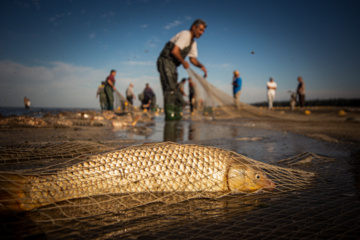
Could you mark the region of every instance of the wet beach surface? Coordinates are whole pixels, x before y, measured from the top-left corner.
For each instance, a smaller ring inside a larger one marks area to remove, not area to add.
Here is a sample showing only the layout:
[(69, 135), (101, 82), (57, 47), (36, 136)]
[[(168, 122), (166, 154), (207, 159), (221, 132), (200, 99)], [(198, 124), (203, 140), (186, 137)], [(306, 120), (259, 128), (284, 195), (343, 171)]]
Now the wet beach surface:
[[(0, 145), (3, 149), (9, 146), (51, 142), (74, 142), (83, 141), (100, 143), (106, 146), (118, 148), (149, 142), (169, 141), (213, 146), (233, 151), (262, 162), (293, 168), (297, 168), (316, 173), (316, 180), (310, 187), (282, 193), (251, 195), (244, 197), (233, 195), (216, 200), (197, 199), (170, 205), (156, 203), (120, 212), (110, 210), (84, 218), (63, 219), (63, 215), (52, 212), (53, 222), (37, 212), (1, 217), (2, 230), (7, 238), (12, 239), (30, 237), (41, 239), (174, 239), (340, 239), (358, 239), (360, 228), (360, 200), (359, 196), (360, 178), (360, 162), (359, 132), (360, 126), (356, 114), (348, 119), (340, 119), (334, 114), (319, 112), (319, 120), (305, 119), (299, 112), (298, 121), (272, 118), (254, 118), (247, 116), (242, 119), (202, 121), (185, 120), (174, 122), (165, 122), (162, 116), (156, 117), (153, 123), (143, 124), (148, 128), (153, 129), (151, 133), (140, 134), (110, 127), (92, 127), (84, 126), (68, 128), (2, 128), (0, 132), (1, 136)], [(314, 110), (312, 118), (316, 118)]]

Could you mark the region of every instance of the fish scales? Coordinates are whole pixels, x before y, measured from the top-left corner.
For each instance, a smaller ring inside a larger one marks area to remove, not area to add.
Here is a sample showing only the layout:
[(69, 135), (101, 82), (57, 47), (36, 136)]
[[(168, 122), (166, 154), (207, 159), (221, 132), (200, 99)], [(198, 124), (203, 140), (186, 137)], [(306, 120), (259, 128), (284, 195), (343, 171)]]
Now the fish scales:
[[(20, 210), (27, 210), (63, 200), (105, 194), (141, 192), (170, 192), (174, 191), (181, 192), (195, 191), (218, 192), (230, 191), (239, 192), (249, 192), (264, 188), (272, 189), (276, 186), (257, 169), (251, 168), (250, 163), (241, 156), (230, 151), (211, 147), (188, 145), (166, 142), (167, 143), (147, 144), (127, 148), (107, 153), (95, 155), (85, 161), (66, 168), (62, 170), (58, 170), (56, 174), (43, 176), (30, 176), (15, 178), (11, 175), (4, 175), (9, 181), (13, 181), (15, 186), (21, 186), (21, 191), (6, 190), (8, 195), (12, 195), (17, 201), (15, 205), (8, 204), (10, 208), (20, 208)], [(259, 182), (256, 176), (262, 176)]]

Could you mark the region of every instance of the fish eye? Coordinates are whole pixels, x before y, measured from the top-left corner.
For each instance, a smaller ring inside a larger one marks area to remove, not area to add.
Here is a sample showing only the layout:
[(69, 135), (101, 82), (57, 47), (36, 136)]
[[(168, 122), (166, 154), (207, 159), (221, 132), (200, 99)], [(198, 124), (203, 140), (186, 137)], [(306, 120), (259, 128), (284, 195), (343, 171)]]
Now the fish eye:
[(256, 173), (255, 178), (259, 180), (261, 177), (258, 173), (257, 175)]

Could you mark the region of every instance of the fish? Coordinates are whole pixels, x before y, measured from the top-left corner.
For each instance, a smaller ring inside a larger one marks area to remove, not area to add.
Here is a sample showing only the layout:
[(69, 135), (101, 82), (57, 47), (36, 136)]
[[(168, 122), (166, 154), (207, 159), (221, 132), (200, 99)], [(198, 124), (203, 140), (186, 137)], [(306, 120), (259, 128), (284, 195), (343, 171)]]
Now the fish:
[(215, 192), (238, 193), (252, 193), (261, 189), (270, 191), (276, 188), (275, 183), (267, 177), (265, 173), (248, 160), (245, 156), (228, 150), (213, 147), (189, 144), (181, 144), (169, 142), (136, 145), (121, 149), (79, 158), (79, 162), (50, 174), (21, 174), (0, 172), (0, 204), (13, 211), (26, 211), (69, 199), (82, 198), (96, 195), (138, 193), (145, 192), (152, 193), (161, 192)]

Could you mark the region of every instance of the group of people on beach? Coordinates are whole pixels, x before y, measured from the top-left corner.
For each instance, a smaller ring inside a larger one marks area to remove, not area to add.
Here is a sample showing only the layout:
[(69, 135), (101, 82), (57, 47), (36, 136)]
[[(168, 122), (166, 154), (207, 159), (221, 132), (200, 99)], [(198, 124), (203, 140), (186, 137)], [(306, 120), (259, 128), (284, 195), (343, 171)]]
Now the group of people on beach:
[[(102, 81), (100, 85), (97, 90), (96, 97), (99, 97), (100, 105), (102, 111), (107, 110), (114, 110), (114, 91), (117, 91), (115, 84), (115, 80), (116, 70), (111, 70), (105, 81)], [(156, 97), (154, 92), (148, 83), (146, 83), (145, 88), (141, 94), (139, 94), (139, 99), (141, 102), (141, 108), (149, 110), (154, 106), (155, 102), (155, 97)], [(127, 103), (133, 106), (135, 101), (136, 97), (133, 90), (134, 84), (130, 83), (125, 93)]]
[[(239, 107), (239, 100), (241, 92), (242, 84), (242, 80), (240, 76), (239, 70), (235, 70), (233, 73), (233, 82), (232, 80), (233, 90), (234, 104), (238, 109)], [(296, 79), (298, 80), (298, 84), (295, 96), (293, 95), (292, 95), (290, 100), (291, 104), (294, 104), (296, 100), (296, 96), (298, 96), (298, 98), (299, 104), (301, 108), (304, 108), (305, 104), (305, 84), (301, 76), (300, 76)], [(268, 83), (267, 81), (267, 85), (266, 83), (267, 89), (268, 109), (271, 110), (273, 109), (273, 105), (275, 98), (275, 93), (277, 88), (277, 84), (271, 76)], [(293, 108), (295, 106), (292, 106), (292, 110)]]
[[(298, 84), (296, 92), (291, 94), (290, 101), (291, 109), (293, 109), (296, 102), (296, 96), (298, 96), (298, 100), (300, 108), (304, 108), (305, 104), (305, 84), (301, 76), (300, 76), (296, 79), (298, 80)], [(273, 103), (275, 99), (275, 93), (277, 88), (277, 84), (276, 83), (272, 77), (271, 76), (268, 83), (267, 81), (267, 93), (268, 105), (268, 109), (271, 110), (273, 109)]]
[[(184, 59), (188, 56), (191, 63), (195, 66), (201, 69), (204, 73), (204, 77), (207, 77), (207, 69), (198, 59), (197, 41), (194, 41), (202, 36), (207, 26), (204, 20), (198, 19), (194, 21), (189, 30), (184, 30), (178, 33), (174, 36), (166, 43), (157, 60), (157, 69), (160, 75), (160, 79), (164, 100), (164, 104), (165, 120), (180, 120), (182, 117), (181, 113), (185, 102), (182, 96), (187, 96), (182, 89), (187, 79), (185, 78), (178, 84), (178, 76), (177, 69), (181, 64), (185, 69), (189, 69), (190, 63)], [(115, 91), (115, 79), (116, 71), (112, 70), (110, 74), (98, 89), (97, 96), (100, 94), (101, 110), (113, 110), (113, 91)], [(233, 72), (234, 75), (232, 83), (233, 89), (234, 105), (239, 108), (239, 101), (242, 85), (242, 80), (239, 71), (237, 70)], [(277, 86), (272, 77), (267, 84), (267, 93), (269, 109), (273, 109), (273, 104), (275, 97), (275, 93)], [(149, 108), (155, 95), (147, 83), (146, 87), (142, 94), (142, 108)], [(305, 102), (305, 85), (301, 77), (298, 77), (299, 84), (297, 90), (300, 106), (304, 108)], [(189, 103), (192, 112), (193, 110), (194, 96), (195, 92), (190, 78), (188, 78), (189, 84)], [(135, 98), (133, 91), (133, 84), (130, 84), (126, 92), (127, 101), (132, 105)], [(103, 88), (104, 95), (101, 94)]]

